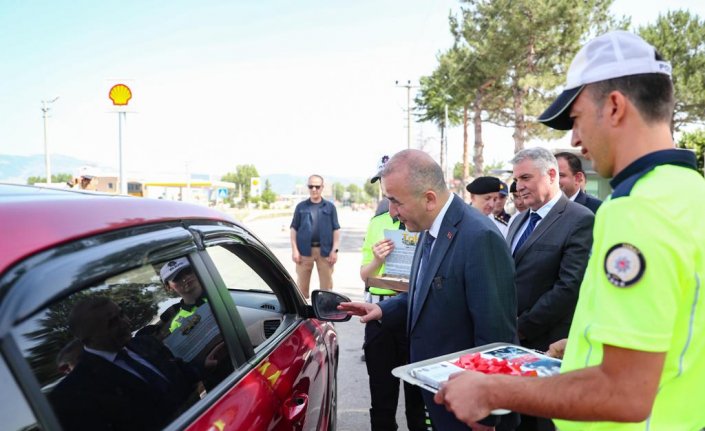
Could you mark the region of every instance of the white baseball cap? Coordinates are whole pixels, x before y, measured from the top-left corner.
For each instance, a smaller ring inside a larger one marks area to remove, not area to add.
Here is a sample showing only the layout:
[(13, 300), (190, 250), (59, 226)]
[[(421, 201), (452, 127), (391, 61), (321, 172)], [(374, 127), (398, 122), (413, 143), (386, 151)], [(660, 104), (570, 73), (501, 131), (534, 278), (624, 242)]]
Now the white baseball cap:
[(560, 130), (571, 130), (573, 121), (569, 117), (571, 105), (586, 85), (593, 83), (626, 76), (645, 74), (663, 74), (670, 77), (672, 68), (669, 62), (656, 60), (656, 51), (654, 47), (635, 34), (622, 30), (609, 32), (593, 39), (580, 49), (569, 67), (565, 89), (551, 105), (539, 116), (538, 121), (552, 128)]
[(191, 267), (190, 263), (187, 258), (181, 257), (170, 261), (163, 265), (160, 270), (160, 276), (163, 282), (166, 283), (174, 278), (180, 272), (185, 269)]
[(390, 158), (388, 155), (383, 155), (379, 161), (378, 160), (377, 169), (375, 175), (371, 178), (370, 182), (373, 183), (377, 182), (381, 177), (381, 172)]
[(89, 166), (81, 166), (76, 172), (76, 173), (75, 177), (80, 178), (92, 179), (98, 176), (98, 171), (95, 167)]

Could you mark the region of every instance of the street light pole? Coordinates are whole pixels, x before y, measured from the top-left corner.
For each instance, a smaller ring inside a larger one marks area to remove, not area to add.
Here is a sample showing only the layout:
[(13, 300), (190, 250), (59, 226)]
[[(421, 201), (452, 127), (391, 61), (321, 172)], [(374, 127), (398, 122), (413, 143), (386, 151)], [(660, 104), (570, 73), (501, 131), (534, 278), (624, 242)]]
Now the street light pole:
[(50, 155), (48, 147), (47, 130), (47, 122), (48, 112), (52, 109), (48, 105), (56, 101), (59, 97), (58, 96), (53, 99), (48, 101), (44, 100), (41, 101), (42, 105), (43, 119), (44, 145), (45, 159), (45, 165), (46, 183), (51, 185), (51, 174)]

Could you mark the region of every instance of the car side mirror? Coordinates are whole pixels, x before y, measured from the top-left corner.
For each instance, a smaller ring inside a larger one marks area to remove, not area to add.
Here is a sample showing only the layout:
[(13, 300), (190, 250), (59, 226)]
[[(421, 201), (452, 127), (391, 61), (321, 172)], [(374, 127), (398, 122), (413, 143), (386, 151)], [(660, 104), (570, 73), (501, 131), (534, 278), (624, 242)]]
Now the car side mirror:
[(351, 316), (345, 311), (338, 310), (337, 307), (341, 302), (350, 302), (350, 299), (344, 295), (329, 291), (313, 290), (311, 293), (311, 300), (315, 316), (319, 320), (335, 322), (344, 322), (350, 320)]

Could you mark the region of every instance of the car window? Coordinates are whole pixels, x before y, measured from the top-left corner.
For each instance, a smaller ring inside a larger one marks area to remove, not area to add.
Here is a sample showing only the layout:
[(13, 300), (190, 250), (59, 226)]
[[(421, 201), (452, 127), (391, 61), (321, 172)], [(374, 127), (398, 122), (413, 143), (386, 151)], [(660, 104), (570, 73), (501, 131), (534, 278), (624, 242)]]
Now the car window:
[(36, 419), (33, 414), (22, 393), (11, 374), (3, 358), (0, 356), (0, 382), (2, 382), (2, 391), (0, 391), (0, 416), (3, 422), (2, 428), (12, 431), (27, 431), (40, 430)]
[(233, 369), (207, 295), (189, 260), (184, 257), (153, 265), (149, 264), (114, 276), (53, 303), (15, 329), (16, 340), (61, 423), (65, 429), (82, 429), (89, 426), (94, 429), (161, 429), (219, 384)]
[(246, 328), (250, 340), (254, 348), (261, 348), (270, 337), (280, 330), (284, 312), (282, 304), (272, 288), (262, 276), (236, 253), (237, 246), (232, 245), (219, 245), (206, 248), (208, 253), (230, 293)]
[(209, 255), (216, 265), (220, 274), (229, 290), (241, 290), (260, 291), (270, 293), (274, 293), (271, 288), (248, 264), (244, 262), (231, 251), (223, 246), (214, 246), (207, 249)]

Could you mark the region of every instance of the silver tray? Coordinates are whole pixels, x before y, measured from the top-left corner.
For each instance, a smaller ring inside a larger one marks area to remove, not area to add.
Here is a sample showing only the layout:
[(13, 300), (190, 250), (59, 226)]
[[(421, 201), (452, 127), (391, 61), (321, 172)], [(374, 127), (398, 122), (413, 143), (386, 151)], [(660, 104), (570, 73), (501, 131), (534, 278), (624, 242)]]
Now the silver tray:
[[(455, 361), (461, 356), (473, 353), (482, 353), (489, 356), (501, 359), (509, 359), (529, 355), (536, 357), (536, 362), (524, 364), (528, 368), (535, 369), (543, 376), (553, 375), (559, 372), (561, 361), (558, 359), (549, 357), (539, 352), (509, 343), (494, 343), (477, 347), (432, 358), (398, 367), (391, 371), (394, 376), (414, 385), (418, 386), (433, 393), (437, 393), (437, 388), (417, 378), (416, 374), (421, 371), (417, 369), (433, 366), (437, 368), (439, 364), (445, 361)], [(509, 410), (503, 409), (497, 409), (490, 412), (495, 415), (509, 414)], [(429, 371), (426, 368), (423, 372)]]

